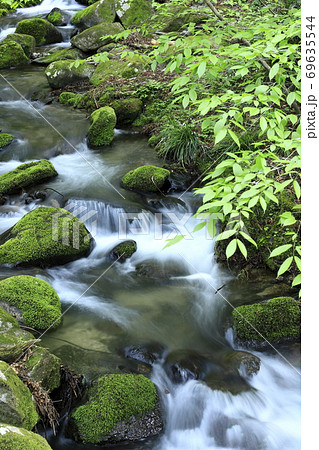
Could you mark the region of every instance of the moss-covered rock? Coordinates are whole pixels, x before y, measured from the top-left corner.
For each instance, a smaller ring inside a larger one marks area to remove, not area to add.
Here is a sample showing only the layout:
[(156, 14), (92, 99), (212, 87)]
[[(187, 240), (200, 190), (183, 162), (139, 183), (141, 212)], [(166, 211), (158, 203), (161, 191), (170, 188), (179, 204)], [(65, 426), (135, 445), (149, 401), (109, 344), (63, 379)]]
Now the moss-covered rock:
[(110, 254), (111, 254), (112, 258), (116, 259), (122, 262), (129, 258), (135, 253), (137, 249), (137, 245), (135, 241), (133, 240), (128, 240), (119, 244), (111, 250)]
[(49, 22), (43, 19), (39, 18), (32, 18), (28, 19), (25, 19), (17, 23), (16, 33), (21, 34), (25, 34), (30, 35), (34, 37), (38, 46), (61, 42), (62, 40), (62, 35), (58, 29), (53, 25)]
[(278, 297), (263, 303), (259, 303), (237, 307), (233, 312), (234, 330), (237, 338), (241, 341), (256, 341), (261, 342), (266, 341), (275, 342), (284, 339), (292, 339), (297, 340), (300, 338), (301, 318), (301, 313), (299, 305), (293, 298), (285, 297)]
[(41, 436), (37, 434), (22, 428), (15, 427), (4, 423), (0, 423), (0, 448), (4, 450), (16, 450), (20, 449), (27, 450), (47, 450), (51, 448), (47, 441)]
[(27, 370), (27, 374), (32, 380), (36, 381), (41, 382), (43, 389), (51, 391), (60, 386), (61, 378), (60, 368), (61, 364), (61, 360), (56, 356), (52, 354), (45, 348), (39, 347), (33, 348), (32, 354), (29, 358), (25, 363)]
[(114, 137), (114, 130), (116, 123), (116, 117), (114, 109), (106, 106), (98, 109), (91, 114), (90, 118), (92, 123), (88, 131), (88, 137), (89, 145), (94, 147), (98, 147), (108, 145), (111, 143)]
[(38, 421), (38, 415), (30, 392), (13, 370), (6, 362), (0, 361), (0, 422), (15, 426), (22, 427), (28, 430), (32, 429)]
[(47, 160), (41, 160), (43, 161), (38, 161), (24, 164), (20, 165), (15, 169), (0, 176), (0, 194), (11, 194), (20, 192), (21, 190), (34, 185), (39, 184), (52, 178), (53, 177), (57, 176), (57, 172), (51, 162)]
[(192, 8), (185, 8), (185, 5), (175, 5), (171, 3), (168, 5), (167, 3), (167, 9), (163, 8), (157, 12), (157, 14), (150, 18), (148, 24), (148, 33), (153, 34), (155, 30), (161, 32), (167, 33), (181, 30), (185, 24), (192, 23), (199, 24), (209, 16), (209, 13), (207, 13), (207, 6), (206, 9), (197, 5)]
[[(76, 429), (76, 439), (85, 443), (102, 443), (112, 439), (112, 432), (119, 423), (128, 421), (134, 416), (137, 418), (144, 416), (156, 407), (158, 401), (157, 392), (154, 384), (147, 378), (142, 375), (124, 374), (117, 374), (113, 375), (106, 375), (99, 379), (97, 385), (92, 388), (88, 403), (77, 408), (72, 416)], [(148, 436), (155, 434), (151, 425), (148, 425)], [(130, 430), (134, 434), (137, 430)], [(131, 439), (128, 433), (127, 440)], [(114, 437), (116, 441), (116, 434)]]
[(86, 54), (80, 50), (76, 48), (66, 48), (62, 49), (57, 47), (57, 48), (53, 49), (48, 55), (42, 56), (33, 60), (33, 63), (37, 63), (43, 65), (47, 65), (53, 62), (59, 61), (62, 60), (81, 60), (86, 58)]
[(30, 333), (19, 328), (17, 320), (10, 314), (7, 311), (0, 307), (0, 360), (5, 361), (9, 363), (13, 362), (28, 348), (35, 342), (34, 336)]
[(55, 26), (63, 26), (67, 25), (68, 21), (70, 17), (67, 13), (63, 12), (61, 9), (57, 8), (53, 8), (50, 12), (46, 17), (47, 22), (48, 21)]
[(158, 192), (165, 191), (167, 186), (169, 185), (168, 180), (170, 173), (168, 170), (158, 167), (150, 165), (145, 165), (138, 168), (127, 173), (122, 179), (122, 184), (125, 189), (137, 191), (142, 192)]
[(125, 125), (133, 123), (136, 118), (141, 114), (143, 107), (143, 103), (140, 99), (136, 98), (129, 98), (125, 99), (121, 99), (113, 101), (110, 106), (114, 109), (117, 119), (117, 125)]
[(0, 69), (2, 69), (20, 66), (29, 62), (29, 60), (20, 44), (16, 42), (10, 40), (6, 41), (0, 42)]
[(45, 72), (49, 85), (54, 89), (62, 88), (67, 85), (76, 83), (83, 80), (90, 79), (94, 71), (94, 67), (88, 63), (82, 62), (78, 65), (75, 65), (73, 61), (69, 60), (60, 60), (51, 63), (46, 69)]
[(129, 79), (135, 77), (144, 70), (149, 61), (147, 57), (142, 55), (134, 54), (136, 55), (128, 55), (120, 60), (113, 59), (108, 61), (102, 62), (99, 64), (90, 80), (90, 83), (96, 86), (107, 81), (110, 76), (116, 76)]
[(91, 245), (92, 238), (83, 223), (69, 212), (61, 208), (40, 207), (33, 210), (27, 214), (14, 225), (11, 229), (0, 236), (0, 264), (30, 265), (44, 267), (63, 264), (88, 255), (91, 249)]
[(14, 41), (21, 45), (22, 48), (27, 57), (30, 58), (30, 57), (35, 50), (36, 42), (34, 37), (29, 35), (23, 34), (13, 33), (11, 34), (10, 34), (5, 38), (3, 42)]
[(8, 133), (0, 133), (0, 149), (5, 147), (9, 145), (14, 139), (14, 136)]
[(43, 330), (49, 327), (57, 327), (61, 321), (61, 302), (56, 292), (50, 284), (43, 280), (30, 276), (22, 275), (6, 278), (0, 282), (0, 296), (1, 300), (7, 302), (21, 310), (23, 317), (23, 321), (26, 325), (39, 330)]
[(152, 2), (148, 0), (115, 0), (115, 7), (116, 13), (119, 18), (121, 22), (125, 27), (129, 27), (135, 25), (140, 25), (145, 23), (154, 12), (152, 8)]
[(100, 39), (104, 36), (117, 34), (124, 30), (120, 23), (112, 23), (104, 22), (94, 26), (83, 31), (77, 35), (71, 38), (72, 45), (76, 47), (85, 52), (90, 52), (94, 51), (103, 46), (112, 42), (114, 42), (114, 38), (110, 37), (104, 39)]
[(79, 108), (83, 105), (84, 95), (82, 94), (77, 94), (70, 92), (62, 92), (59, 97), (59, 101), (62, 105), (63, 104), (69, 105), (74, 107)]
[(235, 369), (240, 372), (244, 367), (245, 373), (248, 376), (256, 374), (259, 371), (261, 362), (259, 357), (245, 351), (235, 351), (225, 356), (224, 361), (226, 363), (226, 367)]
[(77, 12), (73, 17), (71, 23), (76, 26), (83, 29), (92, 27), (101, 23), (105, 22), (112, 23), (115, 18), (115, 9), (113, 0), (101, 0), (96, 2), (84, 9)]

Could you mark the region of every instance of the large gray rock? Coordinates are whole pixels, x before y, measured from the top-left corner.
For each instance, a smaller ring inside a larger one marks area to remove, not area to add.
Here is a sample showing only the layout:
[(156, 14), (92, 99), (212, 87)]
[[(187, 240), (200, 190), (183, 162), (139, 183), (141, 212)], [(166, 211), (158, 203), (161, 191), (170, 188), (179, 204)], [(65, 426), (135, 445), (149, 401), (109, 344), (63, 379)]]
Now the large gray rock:
[(115, 7), (116, 13), (123, 25), (127, 27), (134, 25), (139, 25), (145, 23), (154, 12), (152, 8), (152, 2), (149, 0), (115, 0)]
[(34, 37), (38, 46), (61, 42), (62, 40), (62, 35), (58, 29), (53, 25), (49, 22), (43, 19), (39, 18), (30, 18), (18, 22), (16, 29), (16, 33), (30, 35)]
[(104, 22), (94, 26), (85, 30), (71, 39), (72, 45), (76, 47), (85, 52), (91, 52), (96, 50), (101, 47), (114, 41), (113, 37), (108, 37), (104, 39), (100, 39), (104, 36), (117, 34), (124, 30), (124, 29), (120, 23), (112, 23)]
[(100, 0), (84, 9), (77, 12), (73, 17), (71, 23), (76, 26), (83, 29), (89, 28), (104, 22), (112, 23), (115, 18), (115, 8), (113, 0)]
[(46, 68), (45, 72), (49, 85), (54, 89), (62, 88), (62, 87), (79, 82), (80, 81), (90, 79), (94, 71), (94, 66), (88, 63), (82, 62), (78, 65), (74, 64), (74, 61), (68, 60), (62, 60), (53, 62)]

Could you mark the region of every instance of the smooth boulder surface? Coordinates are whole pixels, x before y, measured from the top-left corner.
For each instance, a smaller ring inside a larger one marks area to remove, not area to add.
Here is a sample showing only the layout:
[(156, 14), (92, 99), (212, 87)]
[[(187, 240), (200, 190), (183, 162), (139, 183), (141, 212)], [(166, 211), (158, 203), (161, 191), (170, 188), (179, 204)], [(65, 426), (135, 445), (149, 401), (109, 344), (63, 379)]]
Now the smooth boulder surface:
[(38, 278), (26, 275), (19, 275), (0, 280), (0, 299), (21, 310), (24, 324), (30, 327), (40, 330), (44, 330), (50, 327), (56, 328), (61, 323), (61, 302), (56, 292), (50, 284), (45, 281)]
[(0, 194), (11, 194), (18, 193), (28, 187), (36, 185), (48, 180), (58, 175), (54, 167), (50, 161), (46, 160), (38, 161), (20, 165), (15, 169), (4, 174), (0, 175)]
[(67, 211), (61, 208), (40, 207), (33, 210), (27, 214), (21, 219), (9, 230), (0, 236), (0, 264), (30, 265), (42, 267), (47, 267), (66, 263), (88, 255), (91, 249), (93, 239), (83, 223), (77, 218)]
[(74, 65), (74, 61), (68, 60), (59, 60), (49, 64), (45, 71), (46, 78), (49, 84), (53, 89), (57, 89), (81, 81), (90, 79), (94, 71), (94, 66), (88, 63), (82, 62), (78, 65)]
[(114, 137), (114, 130), (116, 123), (116, 116), (114, 110), (110, 107), (106, 106), (98, 109), (93, 112), (90, 117), (92, 123), (88, 131), (88, 141), (90, 146), (95, 147), (99, 147), (109, 145), (112, 141)]
[(31, 18), (29, 19), (25, 19), (19, 22), (18, 23), (15, 32), (19, 34), (24, 34), (33, 36), (35, 38), (37, 46), (44, 45), (61, 42), (62, 40), (62, 35), (58, 29), (53, 25), (49, 22), (43, 19), (39, 18)]
[(120, 23), (113, 23), (103, 22), (103, 23), (93, 26), (85, 30), (71, 38), (71, 42), (74, 47), (76, 47), (85, 52), (90, 52), (94, 51), (103, 46), (112, 42), (114, 42), (114, 38), (110, 37), (110, 36), (103, 39), (100, 39), (105, 36), (117, 34), (124, 30)]
[(12, 426), (5, 423), (0, 423), (0, 448), (4, 450), (16, 450), (20, 449), (27, 450), (47, 450), (51, 448), (47, 441), (40, 435), (27, 430), (26, 429)]

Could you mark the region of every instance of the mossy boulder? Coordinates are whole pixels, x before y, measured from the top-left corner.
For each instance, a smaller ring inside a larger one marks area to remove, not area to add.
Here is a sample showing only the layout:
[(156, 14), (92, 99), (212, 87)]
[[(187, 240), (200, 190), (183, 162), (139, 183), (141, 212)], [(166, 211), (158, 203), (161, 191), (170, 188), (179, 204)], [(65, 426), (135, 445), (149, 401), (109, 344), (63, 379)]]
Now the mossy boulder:
[(10, 34), (5, 38), (3, 42), (7, 42), (12, 41), (16, 42), (21, 45), (22, 48), (27, 57), (30, 58), (30, 57), (35, 50), (36, 42), (34, 37), (26, 34), (11, 33), (13, 34)]
[(19, 378), (11, 367), (5, 361), (0, 361), (0, 422), (19, 427), (22, 427), (28, 430), (32, 429), (38, 421), (38, 417), (31, 393)]
[(101, 23), (105, 22), (112, 23), (115, 18), (115, 8), (113, 0), (101, 0), (96, 2), (84, 9), (77, 12), (73, 17), (71, 23), (76, 26), (83, 29), (92, 27)]
[(59, 102), (62, 104), (69, 105), (74, 107), (79, 108), (82, 106), (83, 106), (84, 96), (83, 94), (77, 94), (70, 92), (62, 92), (59, 97)]
[(166, 191), (169, 186), (168, 178), (171, 173), (166, 169), (150, 165), (145, 165), (131, 171), (124, 175), (121, 181), (124, 188), (130, 190), (141, 192), (159, 192)]
[(154, 12), (152, 8), (152, 2), (148, 0), (115, 0), (115, 7), (116, 13), (119, 18), (121, 22), (125, 27), (129, 27), (135, 25), (140, 25), (146, 23), (148, 19), (152, 16)]
[(4, 309), (0, 306), (0, 360), (10, 363), (14, 362), (17, 358), (21, 356), (25, 350), (31, 346), (36, 340), (32, 334), (19, 328), (17, 320), (10, 314)]
[(39, 184), (52, 178), (57, 176), (57, 172), (51, 162), (47, 160), (41, 160), (43, 161), (38, 161), (24, 164), (20, 165), (15, 169), (4, 174), (0, 175), (0, 194), (10, 194), (17, 193), (21, 192), (21, 190), (34, 185)]
[(73, 61), (67, 60), (61, 60), (53, 62), (46, 68), (45, 73), (48, 82), (50, 86), (54, 89), (56, 89), (88, 79), (91, 77), (94, 71), (94, 67), (90, 63), (81, 62), (77, 67)]
[(17, 67), (25, 64), (29, 62), (29, 58), (26, 55), (21, 45), (17, 42), (8, 40), (7, 41), (3, 40), (5, 41), (0, 42), (0, 69), (4, 69), (13, 67)]
[(16, 450), (20, 449), (27, 450), (47, 450), (51, 448), (47, 441), (43, 437), (38, 434), (34, 433), (23, 428), (20, 428), (5, 424), (6, 423), (0, 423), (0, 448), (4, 450)]
[(259, 357), (251, 353), (244, 351), (235, 351), (225, 356), (224, 360), (226, 367), (236, 369), (238, 372), (244, 369), (246, 375), (250, 376), (256, 374), (260, 369), (261, 361)]
[(46, 348), (40, 347), (36, 347), (32, 350), (32, 354), (25, 363), (27, 370), (27, 374), (33, 381), (41, 382), (43, 389), (51, 391), (60, 386), (61, 378), (60, 368), (61, 366), (61, 360), (56, 356), (50, 353)]
[(168, 10), (163, 9), (157, 12), (157, 14), (150, 18), (148, 24), (148, 33), (152, 34), (156, 31), (162, 32), (166, 33), (179, 31), (187, 24), (192, 23), (199, 24), (208, 18), (209, 14), (208, 10), (198, 5), (192, 8), (187, 8), (187, 11), (184, 5), (175, 5), (170, 2)]
[(7, 278), (0, 282), (0, 299), (21, 310), (23, 317), (23, 321), (26, 325), (39, 330), (44, 330), (49, 327), (56, 328), (61, 322), (61, 302), (56, 292), (50, 284), (45, 281), (35, 277), (24, 275), (20, 275)]
[(120, 23), (112, 23), (104, 22), (94, 26), (83, 31), (77, 35), (71, 38), (72, 45), (76, 47), (85, 52), (90, 52), (94, 51), (103, 46), (112, 42), (114, 42), (114, 38), (110, 37), (104, 39), (100, 39), (104, 36), (117, 34), (124, 30)]
[[(75, 430), (75, 439), (84, 443), (90, 443), (94, 444), (103, 443), (108, 441), (131, 440), (145, 438), (157, 434), (161, 429), (161, 422), (157, 417), (156, 424), (151, 422), (146, 425), (147, 421), (151, 412), (155, 409), (158, 403), (158, 398), (155, 385), (147, 378), (142, 375), (124, 374), (117, 374), (113, 375), (106, 375), (100, 378), (97, 383), (91, 390), (89, 394), (89, 400), (85, 405), (79, 406), (72, 415), (72, 419)], [(136, 422), (140, 419), (142, 423), (140, 429), (136, 426)], [(123, 431), (117, 426), (122, 425), (126, 432), (123, 437)], [(143, 428), (143, 419), (146, 420)], [(143, 436), (138, 436), (140, 432)]]
[(143, 55), (134, 54), (136, 55), (129, 55), (119, 60), (114, 59), (107, 61), (99, 63), (93, 75), (90, 80), (90, 83), (97, 86), (107, 81), (110, 76), (117, 76), (123, 78), (129, 79), (135, 77), (144, 70), (147, 65), (149, 61), (147, 57)]
[(235, 333), (237, 339), (244, 342), (251, 341), (263, 342), (268, 341), (272, 343), (282, 340), (300, 340), (301, 318), (301, 314), (300, 307), (294, 299), (289, 297), (277, 297), (266, 302), (240, 306), (233, 310), (233, 325)]
[(33, 60), (33, 63), (36, 63), (46, 65), (50, 64), (50, 63), (62, 60), (70, 60), (85, 59), (86, 57), (85, 53), (80, 50), (76, 48), (66, 48), (62, 49), (60, 48), (56, 48), (51, 52), (45, 56), (40, 57)]
[(0, 264), (29, 265), (45, 267), (63, 264), (88, 255), (90, 251), (93, 240), (85, 226), (79, 219), (67, 211), (61, 208), (40, 207), (33, 210), (27, 214), (21, 219), (9, 230), (0, 236)]
[(116, 123), (116, 116), (114, 110), (110, 107), (106, 106), (98, 109), (91, 114), (90, 118), (92, 123), (88, 131), (88, 141), (90, 146), (95, 147), (99, 147), (109, 145), (112, 141), (114, 137), (114, 130)]
[(133, 123), (136, 118), (141, 114), (143, 107), (143, 103), (139, 98), (131, 98), (115, 100), (109, 105), (114, 109), (117, 119), (117, 125), (125, 125)]
[(122, 262), (129, 258), (135, 253), (137, 249), (137, 245), (135, 241), (133, 240), (128, 240), (119, 244), (112, 249), (110, 253), (113, 259), (120, 260), (118, 261)]
[(37, 46), (44, 45), (61, 42), (62, 40), (62, 35), (58, 29), (48, 21), (40, 18), (31, 18), (29, 19), (25, 19), (19, 22), (18, 23), (15, 32), (19, 34), (25, 34), (33, 36), (35, 38)]
[(0, 149), (5, 147), (9, 145), (14, 139), (14, 136), (8, 133), (0, 133)]
[(67, 25), (70, 17), (69, 15), (58, 8), (53, 8), (50, 12), (46, 17), (46, 20), (50, 22), (52, 25), (57, 26), (63, 26)]

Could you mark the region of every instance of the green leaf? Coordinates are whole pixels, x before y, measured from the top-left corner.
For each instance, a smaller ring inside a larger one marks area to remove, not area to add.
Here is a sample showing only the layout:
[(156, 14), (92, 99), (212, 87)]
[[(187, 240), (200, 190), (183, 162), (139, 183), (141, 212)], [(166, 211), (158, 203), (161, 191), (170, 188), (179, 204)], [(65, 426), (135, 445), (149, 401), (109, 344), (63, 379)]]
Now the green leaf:
[(199, 78), (201, 78), (205, 72), (206, 68), (206, 62), (204, 61), (202, 62), (201, 62), (197, 69), (197, 74)]
[(214, 238), (216, 236), (217, 232), (216, 224), (218, 220), (212, 217), (211, 217), (207, 225), (207, 229), (210, 236)]
[(192, 102), (195, 102), (197, 98), (197, 94), (195, 90), (193, 89), (192, 88), (189, 92), (189, 97)]
[(263, 133), (266, 130), (268, 126), (267, 120), (262, 116), (260, 119), (260, 127)]
[(207, 222), (202, 222), (198, 224), (194, 227), (193, 232), (194, 232), (198, 231), (205, 227), (206, 223)]
[(269, 88), (267, 85), (259, 85), (261, 86), (257, 86), (255, 89), (255, 93), (256, 95), (258, 94), (262, 94), (266, 92)]
[(254, 197), (250, 200), (248, 204), (248, 208), (253, 208), (257, 203), (259, 199), (259, 196), (256, 196)]
[(234, 239), (227, 245), (226, 250), (226, 256), (228, 260), (235, 252), (237, 247), (237, 239)]
[(183, 99), (182, 104), (185, 110), (186, 107), (187, 109), (187, 107), (189, 103), (189, 95), (187, 94), (185, 95), (184, 95)]
[(294, 256), (294, 260), (296, 264), (298, 269), (301, 271), (301, 260), (298, 256)]
[(300, 199), (301, 193), (301, 191), (299, 183), (295, 180), (293, 181), (293, 185), (297, 199)]
[(225, 129), (221, 129), (215, 136), (215, 145), (222, 140), (223, 140), (227, 133), (227, 128), (223, 128)]
[(278, 199), (271, 191), (267, 190), (264, 191), (265, 196), (269, 198), (271, 200), (277, 204), (278, 204)]
[(244, 257), (245, 257), (246, 260), (247, 258), (247, 249), (245, 245), (241, 240), (237, 239), (237, 242), (239, 249)]
[(279, 68), (279, 64), (278, 63), (274, 64), (274, 67), (273, 65), (269, 72), (269, 79), (271, 80), (278, 72)]
[(223, 212), (225, 216), (229, 214), (232, 210), (233, 208), (231, 203), (226, 203), (223, 207)]
[(243, 172), (242, 168), (241, 167), (238, 163), (234, 163), (233, 168), (233, 172), (235, 176), (240, 176)]
[(243, 236), (241, 237), (244, 237), (244, 239), (251, 243), (257, 248), (257, 243), (246, 233), (242, 231), (240, 231), (239, 234)]
[(284, 244), (274, 249), (271, 253), (269, 257), (271, 258), (274, 257), (278, 256), (283, 253), (285, 252), (292, 247), (292, 244)]
[(216, 241), (219, 241), (227, 239), (232, 236), (237, 232), (235, 229), (230, 229), (232, 230), (227, 230), (221, 233), (217, 236)]
[(277, 276), (278, 277), (287, 271), (290, 267), (292, 263), (293, 259), (292, 255), (291, 257), (288, 257), (281, 265), (278, 271)]
[(294, 279), (292, 282), (292, 287), (298, 285), (302, 284), (301, 283), (301, 274), (298, 274)]
[(240, 142), (237, 135), (236, 134), (236, 133), (229, 129), (228, 128), (228, 133), (240, 149)]
[(296, 97), (296, 93), (294, 92), (290, 92), (287, 96), (286, 100), (289, 106), (291, 106), (293, 102), (294, 102)]
[(259, 200), (260, 204), (264, 212), (266, 211), (267, 205), (265, 199), (261, 196), (260, 195)]
[(163, 249), (164, 249), (173, 245), (174, 245), (184, 239), (184, 235), (178, 235), (174, 237), (175, 238), (169, 239), (166, 241), (169, 242), (165, 245)]

